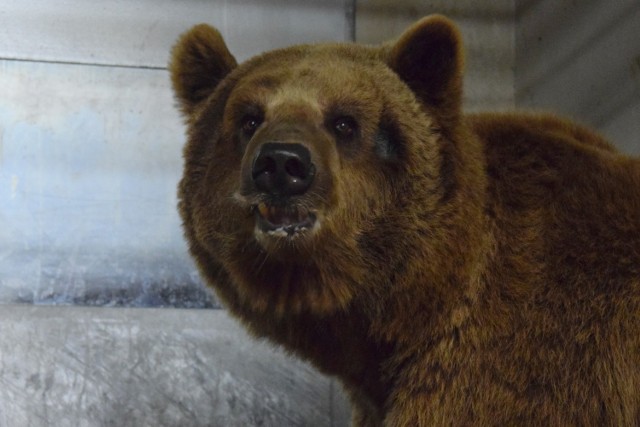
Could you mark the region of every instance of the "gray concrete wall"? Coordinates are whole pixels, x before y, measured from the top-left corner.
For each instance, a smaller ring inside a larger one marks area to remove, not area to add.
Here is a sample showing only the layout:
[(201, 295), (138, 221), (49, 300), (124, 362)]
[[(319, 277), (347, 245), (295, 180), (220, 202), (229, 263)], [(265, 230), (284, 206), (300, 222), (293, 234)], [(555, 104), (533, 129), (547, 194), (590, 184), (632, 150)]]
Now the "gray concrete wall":
[(590, 1), (557, 0), (517, 0), (516, 39), (516, 105), (522, 107), (554, 111), (573, 118), (596, 128), (606, 135), (623, 151), (632, 154), (640, 155), (640, 2), (636, 0)]

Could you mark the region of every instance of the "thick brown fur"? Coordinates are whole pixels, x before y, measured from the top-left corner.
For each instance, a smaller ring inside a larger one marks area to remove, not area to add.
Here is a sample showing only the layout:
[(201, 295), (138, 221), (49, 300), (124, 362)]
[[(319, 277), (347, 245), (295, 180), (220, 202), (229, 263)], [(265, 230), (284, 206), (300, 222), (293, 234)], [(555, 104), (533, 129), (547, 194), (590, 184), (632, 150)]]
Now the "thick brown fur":
[[(342, 381), (353, 402), (353, 424), (359, 426), (503, 425), (640, 425), (640, 161), (619, 154), (607, 141), (586, 128), (549, 115), (499, 114), (464, 115), (461, 110), (463, 56), (459, 32), (446, 18), (431, 15), (412, 26), (396, 41), (377, 48), (343, 44), (298, 46), (262, 54), (238, 66), (216, 29), (200, 25), (179, 39), (170, 67), (175, 91), (188, 126), (184, 176), (179, 188), (180, 210), (191, 251), (203, 275), (228, 308), (254, 335), (268, 338)], [(254, 184), (257, 153), (266, 142), (300, 144), (309, 150), (315, 173), (310, 189), (283, 200), (260, 193)], [(312, 214), (314, 229), (273, 235), (260, 228), (259, 219), (271, 205)]]

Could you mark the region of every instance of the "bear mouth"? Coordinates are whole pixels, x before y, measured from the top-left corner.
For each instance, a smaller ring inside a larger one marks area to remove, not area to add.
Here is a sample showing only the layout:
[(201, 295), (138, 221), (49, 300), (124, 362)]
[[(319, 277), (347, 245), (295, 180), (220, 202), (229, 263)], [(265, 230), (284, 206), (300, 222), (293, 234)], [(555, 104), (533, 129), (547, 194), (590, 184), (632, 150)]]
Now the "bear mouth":
[(253, 206), (256, 218), (256, 226), (257, 230), (270, 236), (281, 237), (294, 237), (306, 232), (313, 230), (316, 224), (317, 220), (315, 213), (303, 207), (295, 206), (272, 206), (263, 202)]

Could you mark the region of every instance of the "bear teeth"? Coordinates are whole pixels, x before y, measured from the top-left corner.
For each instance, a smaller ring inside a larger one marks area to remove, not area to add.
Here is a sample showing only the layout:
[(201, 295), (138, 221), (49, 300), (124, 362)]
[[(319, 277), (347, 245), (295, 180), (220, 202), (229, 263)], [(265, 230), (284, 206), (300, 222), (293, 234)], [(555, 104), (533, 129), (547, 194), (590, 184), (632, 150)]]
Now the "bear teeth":
[(258, 204), (258, 210), (261, 216), (265, 218), (269, 216), (269, 209), (265, 203), (262, 203)]
[(257, 225), (260, 230), (274, 236), (290, 236), (296, 233), (312, 228), (315, 222), (315, 216), (307, 209), (300, 207), (284, 207), (270, 206), (263, 202), (258, 204), (255, 208), (257, 215)]

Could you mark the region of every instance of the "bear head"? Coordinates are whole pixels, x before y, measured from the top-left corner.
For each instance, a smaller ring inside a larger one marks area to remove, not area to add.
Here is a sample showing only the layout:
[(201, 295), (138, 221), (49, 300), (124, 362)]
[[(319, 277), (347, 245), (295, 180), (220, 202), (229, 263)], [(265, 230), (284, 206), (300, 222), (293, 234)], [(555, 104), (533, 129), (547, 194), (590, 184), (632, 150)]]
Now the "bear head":
[(217, 30), (203, 23), (184, 34), (173, 49), (170, 69), (174, 90), (188, 127), (184, 174), (179, 189), (180, 209), (189, 246), (203, 274), (232, 309), (257, 312), (271, 311), (279, 315), (304, 312), (328, 313), (343, 309), (360, 293), (375, 294), (373, 287), (392, 281), (393, 269), (415, 250), (411, 235), (436, 232), (447, 216), (446, 205), (456, 190), (454, 143), (460, 130), (462, 73), (461, 39), (456, 28), (444, 17), (430, 16), (413, 25), (398, 40), (378, 47), (338, 44), (303, 45), (267, 52), (238, 65)]

